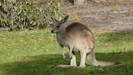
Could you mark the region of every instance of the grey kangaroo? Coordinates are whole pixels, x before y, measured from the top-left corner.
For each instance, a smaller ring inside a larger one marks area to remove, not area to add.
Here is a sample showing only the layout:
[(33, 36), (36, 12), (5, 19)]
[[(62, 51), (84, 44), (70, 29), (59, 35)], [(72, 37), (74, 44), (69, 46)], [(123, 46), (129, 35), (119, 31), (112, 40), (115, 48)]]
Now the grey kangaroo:
[[(69, 54), (71, 58), (70, 62), (70, 66), (76, 67), (77, 66), (76, 61), (76, 59), (75, 52), (79, 52), (81, 57), (80, 62), (79, 68), (80, 67), (85, 67), (88, 62), (90, 65), (99, 66), (108, 66), (118, 64), (115, 62), (109, 62), (97, 61), (95, 57), (95, 50), (94, 52), (95, 44), (95, 39), (92, 32), (91, 31), (88, 27), (78, 22), (69, 22), (68, 20), (69, 16), (65, 16), (64, 19), (60, 20), (60, 21), (53, 18), (52, 19), (54, 23), (54, 25), (51, 31), (52, 33), (56, 33), (57, 42), (58, 42), (62, 49), (63, 51), (64, 47), (68, 47), (69, 49)], [(64, 52), (63, 55), (64, 57)]]

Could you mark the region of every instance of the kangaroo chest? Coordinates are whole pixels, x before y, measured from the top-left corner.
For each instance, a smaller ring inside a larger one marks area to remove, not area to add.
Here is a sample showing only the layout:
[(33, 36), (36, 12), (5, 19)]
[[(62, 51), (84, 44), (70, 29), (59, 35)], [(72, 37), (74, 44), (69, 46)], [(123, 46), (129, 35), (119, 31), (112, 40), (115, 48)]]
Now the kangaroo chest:
[(56, 35), (57, 41), (59, 44), (67, 47), (68, 45), (67, 41), (65, 39), (64, 34), (58, 34)]

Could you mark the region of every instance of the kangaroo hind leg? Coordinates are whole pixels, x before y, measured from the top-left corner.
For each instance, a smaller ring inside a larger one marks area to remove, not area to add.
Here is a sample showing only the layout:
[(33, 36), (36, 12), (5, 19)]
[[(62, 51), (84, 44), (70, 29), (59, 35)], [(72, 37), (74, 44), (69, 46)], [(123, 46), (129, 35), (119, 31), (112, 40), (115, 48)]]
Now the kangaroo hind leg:
[(72, 52), (73, 48), (74, 47), (71, 47), (69, 53), (71, 59), (70, 62), (70, 66), (72, 66), (76, 67), (77, 65), (76, 61), (76, 57), (73, 51)]
[(81, 57), (80, 62), (79, 68), (80, 67), (85, 67), (86, 66), (85, 61), (86, 63), (86, 52), (80, 52)]

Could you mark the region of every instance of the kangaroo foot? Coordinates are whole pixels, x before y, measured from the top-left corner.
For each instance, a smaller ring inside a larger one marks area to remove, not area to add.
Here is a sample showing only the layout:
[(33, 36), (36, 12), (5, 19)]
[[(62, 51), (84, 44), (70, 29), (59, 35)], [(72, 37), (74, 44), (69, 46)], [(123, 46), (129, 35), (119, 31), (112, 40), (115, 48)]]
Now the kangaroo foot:
[(67, 65), (58, 65), (54, 68), (59, 68), (66, 69), (77, 68), (75, 66)]

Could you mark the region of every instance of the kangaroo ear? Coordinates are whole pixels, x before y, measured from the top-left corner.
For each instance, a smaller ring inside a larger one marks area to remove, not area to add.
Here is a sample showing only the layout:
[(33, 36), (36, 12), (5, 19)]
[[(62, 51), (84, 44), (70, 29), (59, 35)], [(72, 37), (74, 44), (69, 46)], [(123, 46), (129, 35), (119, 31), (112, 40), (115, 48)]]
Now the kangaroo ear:
[(67, 21), (69, 17), (69, 15), (68, 15), (64, 17), (65, 18), (61, 20), (60, 23), (62, 24), (66, 22), (67, 22)]
[(57, 19), (51, 17), (51, 18), (54, 23), (59, 22)]

